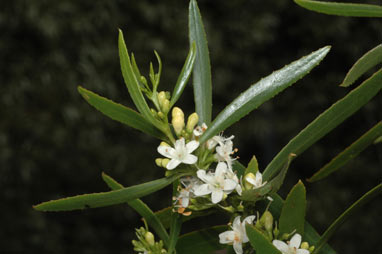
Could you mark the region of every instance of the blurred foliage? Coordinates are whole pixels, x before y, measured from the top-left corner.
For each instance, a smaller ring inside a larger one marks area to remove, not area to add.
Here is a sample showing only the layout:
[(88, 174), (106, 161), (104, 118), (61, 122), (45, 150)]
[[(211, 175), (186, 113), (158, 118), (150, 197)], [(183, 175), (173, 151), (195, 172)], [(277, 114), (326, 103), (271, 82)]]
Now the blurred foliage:
[[(188, 51), (187, 22), (188, 1), (120, 1), (81, 1), (16, 0), (2, 2), (0, 13), (0, 165), (1, 175), (0, 180), (2, 205), (0, 238), (3, 252), (54, 253), (130, 253), (134, 227), (140, 226), (139, 216), (125, 206), (120, 206), (66, 213), (40, 213), (30, 209), (33, 204), (65, 196), (108, 190), (100, 177), (103, 170), (127, 186), (161, 177), (164, 172), (155, 166), (157, 141), (107, 118), (89, 106), (78, 93), (76, 87), (81, 85), (115, 101), (132, 106), (121, 76), (117, 51), (117, 27), (124, 30), (127, 47), (135, 53), (142, 72), (148, 73), (149, 62), (154, 60), (153, 48), (158, 51), (164, 63), (161, 89), (171, 90)], [(200, 1), (199, 5), (206, 27), (212, 63), (214, 116), (252, 83), (290, 62), (316, 49), (329, 44), (333, 46), (331, 53), (310, 75), (226, 131), (226, 135), (236, 135), (235, 141), (241, 161), (246, 164), (255, 153), (262, 170), (282, 146), (320, 113), (350, 90), (338, 87), (347, 71), (358, 58), (381, 41), (381, 20), (327, 16), (307, 11), (288, 1), (243, 1)], [(321, 182), (307, 185), (308, 204), (307, 219), (321, 232), (348, 206), (381, 180), (382, 148), (376, 145), (369, 148), (342, 171)], [(382, 100), (380, 95), (358, 113), (293, 162), (284, 189), (284, 195), (298, 180), (309, 176), (382, 118)], [(378, 210), (382, 204), (375, 202), (366, 206), (365, 212), (344, 225), (331, 243), (339, 253), (372, 253), (379, 245)], [(168, 189), (145, 199), (155, 210), (170, 204)], [(187, 87), (178, 104), (189, 114), (193, 108), (192, 88)], [(195, 226), (185, 223), (186, 231)]]

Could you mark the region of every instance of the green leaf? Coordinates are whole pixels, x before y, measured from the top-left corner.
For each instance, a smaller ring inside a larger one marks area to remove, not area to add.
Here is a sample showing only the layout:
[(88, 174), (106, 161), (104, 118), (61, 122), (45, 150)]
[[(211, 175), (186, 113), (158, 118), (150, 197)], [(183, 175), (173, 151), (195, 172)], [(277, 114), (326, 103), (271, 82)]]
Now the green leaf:
[(360, 76), (373, 67), (380, 63), (382, 63), (382, 44), (381, 44), (376, 47), (372, 49), (362, 56), (352, 67), (347, 74), (343, 82), (340, 86), (345, 87), (349, 86), (350, 85), (356, 81)]
[(363, 4), (349, 3), (327, 2), (320, 1), (302, 0), (294, 0), (297, 4), (309, 10), (315, 11), (321, 13), (332, 15), (346, 16), (357, 17), (382, 17), (382, 6), (376, 5)]
[(308, 148), (353, 114), (375, 96), (382, 88), (382, 70), (380, 70), (371, 77), (346, 95), (343, 99), (339, 100), (307, 126), (284, 147), (271, 161), (266, 168), (263, 174), (263, 178), (266, 180), (273, 176), (284, 162), (287, 157), (291, 153), (298, 155), (305, 151)]
[(382, 135), (382, 120), (353, 143), (342, 152), (334, 158), (327, 164), (312, 176), (308, 181), (313, 182), (320, 180), (326, 177), (339, 169), (355, 157), (375, 141), (378, 137)]
[(124, 203), (133, 199), (139, 198), (145, 196), (161, 189), (165, 187), (184, 175), (179, 174), (177, 175), (173, 175), (169, 177), (163, 178), (137, 185), (121, 189), (108, 192), (96, 193), (80, 195), (61, 199), (44, 202), (38, 205), (34, 206), (34, 209), (41, 211), (68, 211), (88, 208), (92, 208), (101, 207), (119, 204)]
[(356, 212), (360, 210), (361, 207), (382, 193), (382, 184), (379, 184), (371, 190), (364, 195), (347, 209), (347, 210), (336, 219), (324, 233), (321, 237), (317, 244), (314, 246), (316, 247), (314, 253), (323, 253), (319, 251), (329, 239), (338, 229), (347, 219), (353, 216)]
[(177, 81), (172, 94), (170, 104), (170, 108), (174, 105), (179, 98), (183, 91), (189, 79), (190, 75), (191, 75), (195, 60), (196, 54), (196, 46), (194, 41), (191, 45), (189, 52), (183, 67)]
[(211, 121), (212, 103), (212, 90), (211, 71), (208, 47), (206, 36), (201, 16), (197, 4), (195, 0), (191, 0), (189, 6), (189, 40), (191, 46), (195, 41), (196, 45), (196, 56), (193, 73), (194, 100), (195, 102), (196, 112), (199, 117), (199, 123), (205, 123), (209, 126)]
[[(135, 200), (131, 200), (127, 201), (127, 204), (131, 207), (137, 212), (145, 219), (148, 224), (163, 241), (167, 248), (169, 246), (170, 240), (169, 236), (165, 228), (162, 224), (161, 222), (151, 209), (142, 201), (139, 199), (133, 199)], [(102, 177), (103, 179), (112, 190), (117, 190), (122, 189), (125, 187), (124, 186), (106, 174), (102, 172)]]
[(225, 249), (226, 245), (219, 244), (219, 234), (227, 230), (227, 226), (216, 226), (214, 227), (208, 228), (182, 235), (178, 240), (177, 249), (177, 253), (184, 254), (210, 254), (217, 250), (221, 250)]
[(279, 173), (279, 174), (266, 184), (263, 186), (259, 188), (248, 190), (244, 190), (240, 198), (243, 200), (250, 201), (256, 201), (260, 199), (264, 198), (265, 195), (277, 192), (282, 185), (291, 162), (295, 156), (294, 154), (291, 154), (287, 159)]
[[(168, 207), (166, 208), (165, 208), (156, 212), (155, 213), (165, 228), (169, 228), (171, 224), (171, 221), (172, 207)], [(189, 221), (195, 218), (202, 217), (212, 214), (216, 212), (216, 210), (208, 209), (210, 210), (196, 211), (192, 211), (192, 214), (188, 216), (182, 216), (182, 223)]]
[(171, 217), (170, 236), (170, 242), (168, 248), (168, 254), (172, 254), (174, 252), (177, 241), (178, 241), (179, 235), (181, 228), (182, 222), (182, 218), (180, 214), (172, 212)]
[(133, 110), (120, 104), (118, 104), (112, 101), (86, 89), (80, 86), (78, 88), (79, 92), (88, 103), (105, 115), (112, 119), (117, 121), (148, 134), (153, 136), (159, 139), (166, 139), (165, 135), (149, 122), (140, 114)]
[(224, 130), (237, 121), (258, 107), (266, 101), (270, 99), (280, 92), (294, 83), (310, 72), (310, 70), (317, 66), (330, 50), (330, 46), (326, 46), (292, 63), (264, 78), (250, 87), (226, 107), (213, 121), (204, 134), (200, 137), (200, 143), (203, 143), (218, 133)]
[(245, 174), (243, 175), (247, 175), (249, 173), (253, 173), (254, 175), (258, 172), (259, 168), (258, 166), (258, 162), (255, 156), (253, 156), (247, 167), (245, 171)]
[(279, 225), (280, 235), (285, 234), (283, 233), (289, 234), (295, 230), (301, 235), (304, 235), (305, 212), (306, 210), (306, 192), (304, 184), (300, 180), (292, 189), (288, 195), (284, 203), (281, 213), (279, 221)]
[[(320, 236), (315, 229), (311, 226), (309, 222), (305, 221), (304, 230), (303, 241), (307, 241), (311, 245), (315, 245), (319, 242)], [(275, 218), (279, 218), (281, 213), (282, 207), (284, 206), (284, 202), (282, 198), (277, 194), (276, 193), (271, 195), (273, 199), (269, 208), (270, 211)], [(336, 252), (327, 244), (325, 244), (320, 253), (321, 254), (336, 254)], [(268, 205), (267, 201), (265, 205), (264, 203), (264, 207)]]
[(265, 237), (263, 233), (262, 233), (252, 225), (247, 224), (246, 227), (246, 232), (250, 242), (252, 246), (256, 251), (256, 254), (281, 254), (281, 252)]
[(162, 130), (164, 128), (163, 123), (156, 119), (152, 114), (145, 100), (140, 87), (138, 79), (141, 77), (136, 77), (133, 69), (127, 49), (124, 41), (123, 34), (121, 30), (119, 30), (119, 38), (118, 42), (119, 50), (120, 61), (122, 74), (130, 95), (135, 105), (139, 111), (145, 118), (155, 126)]
[(377, 138), (374, 142), (374, 144), (382, 143), (382, 136), (381, 136)]

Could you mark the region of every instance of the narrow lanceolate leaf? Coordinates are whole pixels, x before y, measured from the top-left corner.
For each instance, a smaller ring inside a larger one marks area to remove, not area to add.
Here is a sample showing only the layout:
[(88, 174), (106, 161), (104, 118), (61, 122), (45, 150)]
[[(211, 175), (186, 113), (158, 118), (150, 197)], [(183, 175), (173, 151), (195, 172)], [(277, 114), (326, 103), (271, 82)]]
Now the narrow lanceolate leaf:
[(309, 179), (307, 180), (310, 182), (314, 182), (322, 179), (326, 177), (339, 169), (347, 163), (354, 158), (358, 156), (358, 154), (368, 147), (369, 145), (373, 144), (378, 137), (382, 135), (382, 121), (376, 124), (376, 125), (338, 155), (322, 168)]
[(173, 254), (171, 253), (175, 252), (175, 247), (177, 243), (179, 236), (179, 235), (181, 228), (182, 222), (182, 218), (180, 214), (176, 213), (172, 213), (171, 216), (170, 236), (170, 240), (169, 245), (167, 250), (168, 252), (168, 254)]
[(354, 82), (363, 74), (370, 69), (378, 64), (382, 63), (382, 44), (381, 44), (369, 51), (360, 58), (352, 67), (347, 74), (343, 82), (340, 86), (346, 87), (350, 85)]
[(213, 121), (204, 134), (200, 137), (200, 143), (203, 143), (218, 133), (224, 130), (262, 104), (276, 95), (280, 92), (294, 83), (310, 72), (310, 70), (319, 64), (322, 59), (326, 56), (330, 49), (330, 47), (326, 46), (292, 63), (264, 78), (253, 85), (227, 106)]
[(177, 81), (172, 94), (170, 103), (170, 107), (172, 107), (176, 102), (179, 98), (183, 91), (191, 75), (195, 60), (196, 54), (196, 46), (194, 41), (191, 45), (189, 52), (183, 67)]
[(79, 92), (88, 103), (101, 112), (105, 115), (112, 119), (120, 122), (131, 127), (158, 138), (162, 140), (166, 138), (164, 134), (144, 118), (142, 115), (131, 109), (120, 104), (114, 102), (80, 86), (78, 88)]
[(215, 253), (215, 251), (224, 249), (226, 246), (219, 243), (219, 234), (227, 230), (227, 226), (217, 226), (192, 232), (181, 236), (178, 240), (177, 249), (177, 253), (182, 254), (208, 254)]
[(288, 195), (284, 203), (279, 220), (279, 225), (280, 235), (284, 234), (284, 233), (288, 234), (294, 231), (300, 235), (304, 235), (305, 214), (306, 208), (306, 192), (304, 184), (300, 180), (292, 189)]
[(122, 74), (130, 95), (134, 103), (138, 110), (145, 118), (147, 120), (159, 128), (160, 128), (164, 125), (153, 116), (145, 100), (140, 87), (138, 80), (141, 77), (136, 77), (132, 66), (123, 36), (122, 30), (119, 30), (119, 41), (118, 41), (120, 61)]
[[(361, 207), (382, 193), (382, 184), (379, 184), (371, 190), (364, 195), (352, 205), (342, 214), (338, 217), (324, 233), (316, 245), (315, 244), (316, 248), (313, 253), (322, 253), (321, 249), (328, 240), (348, 218), (352, 217), (356, 212), (360, 210)], [(367, 211), (365, 211), (363, 215), (367, 215)]]
[[(126, 202), (131, 207), (137, 212), (145, 219), (148, 224), (163, 241), (167, 248), (169, 245), (170, 239), (168, 234), (165, 228), (162, 224), (161, 222), (154, 213), (144, 202), (139, 199), (134, 199)], [(102, 177), (103, 179), (112, 190), (117, 190), (122, 189), (125, 187), (124, 186), (106, 174), (102, 172)]]
[(246, 227), (246, 232), (249, 239), (250, 243), (255, 250), (256, 250), (256, 254), (281, 254), (281, 252), (266, 238), (264, 234), (254, 227), (254, 226), (247, 224)]
[(349, 93), (342, 99), (338, 101), (318, 117), (289, 142), (271, 161), (266, 168), (263, 174), (264, 179), (266, 180), (272, 177), (277, 171), (290, 153), (300, 154), (324, 136), (358, 110), (376, 95), (382, 89), (382, 70), (380, 70), (371, 77)]
[(199, 117), (199, 123), (205, 123), (209, 125), (211, 121), (212, 103), (212, 90), (211, 71), (208, 47), (206, 36), (201, 16), (197, 4), (195, 0), (191, 0), (189, 6), (189, 40), (191, 46), (195, 41), (196, 47), (196, 56), (193, 73), (194, 100), (195, 102), (196, 112)]
[[(316, 246), (320, 238), (320, 236), (317, 232), (311, 225), (309, 222), (305, 221), (304, 230), (303, 241), (307, 241), (310, 245), (312, 245)], [(279, 218), (281, 213), (282, 207), (284, 206), (284, 202), (282, 198), (277, 194), (276, 193), (271, 195), (273, 199), (269, 208), (270, 211), (275, 218)], [(320, 253), (321, 254), (336, 254), (336, 252), (326, 243), (322, 249)], [(265, 202), (267, 203), (263, 206), (267, 206), (269, 202)]]
[(40, 211), (68, 211), (89, 208), (94, 208), (114, 205), (124, 203), (133, 199), (139, 198), (147, 195), (164, 188), (183, 175), (179, 174), (180, 175), (173, 175), (169, 177), (163, 178), (137, 185), (121, 189), (108, 192), (96, 193), (80, 195), (46, 202), (37, 205), (33, 208)]
[(315, 11), (321, 13), (332, 15), (346, 16), (357, 17), (382, 17), (382, 6), (377, 5), (361, 4), (349, 3), (327, 2), (322, 1), (300, 0), (294, 0), (297, 4), (309, 10)]

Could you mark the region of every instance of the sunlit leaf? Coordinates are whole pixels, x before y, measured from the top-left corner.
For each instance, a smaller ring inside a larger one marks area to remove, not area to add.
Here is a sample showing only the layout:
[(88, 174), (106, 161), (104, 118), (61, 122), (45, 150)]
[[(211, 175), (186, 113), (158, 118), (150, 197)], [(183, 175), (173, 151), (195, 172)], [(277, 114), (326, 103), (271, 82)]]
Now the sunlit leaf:
[(377, 138), (382, 135), (382, 120), (371, 129), (363, 135), (343, 151), (334, 158), (327, 164), (312, 176), (308, 181), (312, 182), (320, 180), (335, 172), (355, 157), (370, 145), (374, 143)]
[(120, 122), (124, 124), (160, 139), (166, 139), (162, 132), (145, 119), (142, 115), (135, 111), (127, 107), (112, 101), (99, 95), (84, 88), (79, 85), (78, 90), (79, 92), (88, 103), (101, 112), (105, 115), (112, 119)]
[(179, 98), (183, 91), (187, 83), (192, 72), (195, 60), (196, 54), (196, 46), (194, 41), (191, 45), (190, 50), (187, 57), (181, 72), (179, 76), (175, 86), (171, 97), (170, 106), (171, 107), (174, 105)]
[(322, 1), (300, 0), (294, 0), (297, 4), (309, 10), (315, 11), (321, 13), (332, 15), (346, 16), (357, 17), (382, 17), (382, 6), (377, 5), (363, 4), (349, 3), (327, 2)]
[(246, 226), (246, 232), (250, 242), (252, 246), (256, 251), (256, 254), (281, 254), (281, 252), (264, 236), (265, 235), (253, 226), (248, 224)]
[(133, 199), (139, 198), (145, 196), (161, 189), (167, 186), (177, 179), (184, 175), (178, 174), (180, 175), (173, 175), (169, 177), (163, 178), (137, 185), (121, 189), (108, 192), (96, 193), (80, 195), (75, 196), (41, 203), (41, 204), (34, 206), (34, 209), (41, 211), (67, 211), (90, 208), (94, 208), (114, 205), (124, 203)]
[(303, 183), (300, 180), (291, 190), (288, 195), (284, 203), (279, 220), (279, 229), (281, 235), (285, 233), (288, 234), (294, 231), (300, 235), (304, 235), (305, 214), (306, 208), (306, 191)]
[(208, 47), (206, 36), (202, 20), (198, 6), (196, 0), (191, 0), (189, 6), (189, 40), (191, 46), (195, 41), (196, 45), (196, 57), (194, 65), (193, 74), (194, 99), (195, 103), (196, 111), (199, 117), (199, 123), (205, 123), (209, 125), (211, 121), (212, 103), (212, 90), (211, 71)]
[(266, 168), (263, 174), (264, 179), (266, 180), (272, 177), (278, 170), (290, 153), (294, 153), (298, 155), (305, 151), (308, 148), (358, 110), (376, 95), (382, 89), (382, 70), (380, 70), (367, 80), (347, 94), (344, 98), (338, 101), (320, 115), (289, 142), (271, 161)]
[[(127, 201), (127, 204), (131, 207), (137, 212), (145, 219), (148, 224), (163, 241), (167, 248), (169, 246), (170, 240), (169, 236), (165, 228), (162, 224), (161, 222), (153, 212), (142, 200), (138, 199), (135, 199)], [(124, 186), (106, 174), (102, 172), (102, 177), (103, 179), (112, 190), (117, 190), (122, 189), (125, 187)]]
[(182, 235), (178, 240), (177, 249), (177, 253), (184, 254), (209, 254), (214, 253), (214, 251), (225, 249), (226, 245), (219, 244), (219, 234), (227, 230), (227, 226), (216, 226), (214, 227), (208, 228)]
[(240, 95), (223, 110), (213, 121), (204, 134), (200, 137), (200, 143), (203, 143), (218, 133), (226, 129), (256, 108), (282, 91), (310, 72), (310, 70), (319, 64), (322, 59), (326, 56), (330, 49), (330, 47), (326, 46), (288, 65), (257, 82)]
[[(315, 244), (316, 248), (314, 252), (315, 253), (323, 253), (323, 251), (319, 252), (329, 239), (338, 229), (346, 220), (354, 215), (364, 205), (372, 200), (382, 193), (382, 184), (379, 184), (371, 190), (364, 195), (358, 200), (353, 204), (343, 213), (336, 219), (324, 233), (321, 237), (317, 244)], [(367, 216), (367, 211), (365, 211), (364, 215)]]

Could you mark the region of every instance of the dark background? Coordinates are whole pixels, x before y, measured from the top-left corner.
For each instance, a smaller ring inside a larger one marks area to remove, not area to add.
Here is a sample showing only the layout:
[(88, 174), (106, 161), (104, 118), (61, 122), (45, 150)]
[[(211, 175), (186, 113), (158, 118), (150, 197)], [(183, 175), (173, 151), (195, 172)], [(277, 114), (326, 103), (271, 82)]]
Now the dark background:
[[(152, 49), (158, 50), (164, 65), (160, 89), (171, 91), (188, 51), (187, 24), (188, 1), (120, 1), (81, 1), (16, 0), (0, 2), (0, 191), (0, 253), (132, 253), (131, 241), (134, 236), (134, 228), (142, 225), (139, 216), (125, 205), (63, 213), (43, 213), (32, 210), (32, 205), (48, 200), (84, 193), (107, 191), (107, 186), (102, 181), (100, 172), (104, 171), (127, 186), (163, 177), (163, 169), (156, 167), (154, 162), (158, 141), (107, 118), (87, 104), (77, 92), (78, 84), (120, 103), (133, 107), (120, 73), (117, 45), (117, 27), (124, 31), (127, 47), (135, 53), (142, 73), (148, 73), (149, 61), (155, 61)], [(262, 170), (284, 145), (319, 114), (353, 88), (338, 88), (347, 71), (360, 56), (381, 42), (381, 19), (337, 17), (314, 13), (301, 8), (290, 1), (271, 0), (267, 1), (200, 1), (199, 2), (208, 37), (212, 64), (214, 116), (251, 84), (275, 70), (325, 45), (332, 45), (332, 50), (322, 63), (306, 77), (227, 130), (224, 134), (236, 136), (234, 142), (242, 163), (247, 164), (253, 154), (257, 156)], [(382, 161), (382, 146), (376, 145), (370, 147), (357, 158), (327, 179), (313, 184), (306, 183), (308, 203), (307, 219), (322, 233), (343, 210), (381, 181)], [(307, 178), (382, 118), (381, 93), (368, 104), (294, 161), (281, 192), (283, 197), (298, 180)], [(338, 231), (329, 243), (340, 253), (376, 253), (380, 252), (381, 198), (367, 205)], [(155, 210), (168, 206), (171, 202), (168, 189), (143, 199)], [(188, 115), (194, 111), (192, 89), (189, 85), (178, 103)], [(225, 223), (226, 219), (217, 219), (213, 223)], [(185, 223), (184, 231), (189, 230), (190, 224)], [(367, 3), (381, 4), (380, 0)]]

